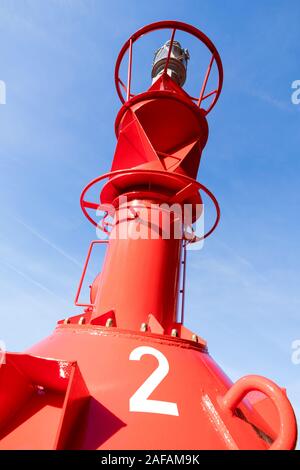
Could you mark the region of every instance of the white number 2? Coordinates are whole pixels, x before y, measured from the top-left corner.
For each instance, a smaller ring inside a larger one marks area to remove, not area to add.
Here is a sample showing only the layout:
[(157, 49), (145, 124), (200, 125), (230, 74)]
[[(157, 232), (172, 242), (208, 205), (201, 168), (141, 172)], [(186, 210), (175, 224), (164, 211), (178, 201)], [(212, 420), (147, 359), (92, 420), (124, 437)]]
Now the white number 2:
[(129, 401), (129, 410), (133, 412), (143, 412), (163, 414), (177, 416), (179, 416), (178, 408), (176, 403), (157, 400), (150, 400), (148, 398), (155, 389), (167, 375), (169, 371), (169, 363), (165, 356), (159, 351), (152, 347), (142, 346), (134, 349), (129, 356), (129, 360), (139, 361), (144, 355), (153, 355), (158, 361), (158, 367), (146, 380), (132, 396)]

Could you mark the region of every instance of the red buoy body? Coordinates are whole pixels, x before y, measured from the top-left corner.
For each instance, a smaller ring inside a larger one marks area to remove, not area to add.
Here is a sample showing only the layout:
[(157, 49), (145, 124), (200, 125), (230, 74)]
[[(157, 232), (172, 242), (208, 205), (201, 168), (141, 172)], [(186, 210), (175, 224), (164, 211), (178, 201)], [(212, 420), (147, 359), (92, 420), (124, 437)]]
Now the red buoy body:
[[(107, 235), (107, 239), (92, 241), (76, 298), (76, 305), (85, 307), (81, 314), (59, 321), (54, 333), (24, 353), (7, 355), (0, 369), (0, 449), (293, 449), (296, 443), (297, 429), (294, 413), (285, 391), (266, 378), (253, 375), (244, 377), (233, 384), (209, 355), (206, 343), (199, 335), (184, 326), (184, 307), (186, 251), (189, 244), (199, 242), (216, 228), (220, 215), (218, 203), (212, 193), (196, 180), (202, 152), (208, 139), (207, 115), (216, 103), (221, 91), (223, 76), (221, 59), (215, 47), (207, 37), (194, 27), (173, 20), (150, 25), (133, 34), (121, 50), (116, 67), (116, 86), (123, 104), (116, 120), (117, 144), (111, 171), (88, 184), (81, 195), (81, 206), (88, 219)], [(153, 71), (153, 83), (147, 91), (134, 96), (131, 89), (132, 51), (135, 42), (144, 34), (163, 28), (171, 29), (171, 40), (160, 49)], [(204, 76), (199, 98), (193, 98), (179, 85), (184, 81), (188, 54), (174, 39), (177, 29), (189, 34), (203, 43), (212, 55)], [(98, 243), (107, 244), (104, 263), (91, 287), (89, 304), (80, 303), (80, 293), (93, 246)], [(201, 235), (194, 233), (192, 226), (203, 216), (203, 193), (211, 198), (216, 210), (215, 222)], [(120, 66), (127, 50), (129, 54), (127, 85), (119, 77)], [(89, 201), (89, 190), (105, 180), (97, 201)], [(217, 88), (207, 92), (209, 79), (214, 66), (218, 77)], [(106, 213), (99, 222), (91, 212), (99, 210)]]

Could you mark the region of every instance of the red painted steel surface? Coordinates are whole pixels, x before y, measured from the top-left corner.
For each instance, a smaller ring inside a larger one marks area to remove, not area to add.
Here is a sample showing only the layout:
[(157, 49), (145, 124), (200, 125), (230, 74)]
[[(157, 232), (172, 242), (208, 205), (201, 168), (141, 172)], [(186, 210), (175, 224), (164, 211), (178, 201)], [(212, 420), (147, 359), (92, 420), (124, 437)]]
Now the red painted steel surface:
[[(102, 269), (91, 286), (89, 303), (83, 303), (81, 290), (93, 246), (101, 240), (92, 241), (76, 297), (76, 305), (85, 307), (84, 311), (73, 317), (60, 320), (54, 333), (23, 354), (7, 354), (6, 361), (0, 368), (0, 449), (291, 449), (295, 447), (297, 430), (294, 413), (285, 391), (269, 380), (258, 376), (247, 376), (232, 384), (208, 353), (205, 341), (182, 324), (177, 313), (183, 243), (187, 243), (185, 231), (178, 239), (173, 232), (178, 225), (188, 227), (177, 210), (190, 203), (193, 222), (202, 216), (202, 197), (205, 192), (215, 204), (216, 220), (201, 238), (210, 235), (217, 225), (220, 217), (219, 205), (211, 192), (196, 180), (200, 159), (208, 137), (206, 116), (218, 99), (223, 81), (222, 63), (217, 50), (208, 38), (194, 27), (177, 22), (166, 21), (147, 26), (131, 36), (122, 49), (116, 64), (116, 86), (123, 105), (117, 117), (115, 127), (118, 140), (111, 171), (88, 184), (81, 195), (81, 206), (87, 219), (108, 235), (106, 254)], [(172, 42), (178, 29), (191, 34), (209, 48), (212, 57), (204, 76), (199, 98), (192, 98), (167, 75), (167, 62), (163, 73), (148, 90), (136, 96), (131, 93), (132, 64), (134, 43), (143, 34), (162, 28), (170, 28)], [(217, 89), (206, 92), (213, 64), (217, 64), (219, 79)], [(119, 77), (120, 64), (129, 47), (129, 61), (126, 85)], [(88, 200), (89, 189), (107, 179), (95, 202)], [(98, 221), (95, 212), (99, 207), (107, 213)], [(169, 219), (171, 229), (170, 238), (163, 237)], [(176, 211), (160, 207), (162, 203), (177, 207)], [(205, 111), (201, 106), (210, 96), (212, 100)], [(146, 237), (141, 238), (133, 236), (142, 231)], [(154, 226), (148, 223), (152, 216), (156, 221)], [(121, 92), (121, 87), (125, 90), (126, 102)], [(123, 228), (127, 237), (119, 236)]]
[[(118, 327), (139, 331), (142, 323), (147, 323), (149, 314), (152, 313), (165, 328), (176, 321), (179, 273), (182, 239), (151, 239), (151, 229), (145, 225), (141, 224), (145, 236), (149, 236), (150, 239), (112, 239), (109, 244), (99, 284), (92, 318), (96, 318), (110, 310), (114, 310)], [(152, 201), (134, 199), (125, 205), (136, 210), (143, 204), (143, 221), (150, 217)], [(136, 229), (136, 217), (129, 220), (122, 218), (118, 227), (122, 231), (122, 224), (130, 232)], [(157, 210), (157, 219), (166, 218), (169, 222), (169, 214)], [(120, 205), (117, 211), (123, 211)]]

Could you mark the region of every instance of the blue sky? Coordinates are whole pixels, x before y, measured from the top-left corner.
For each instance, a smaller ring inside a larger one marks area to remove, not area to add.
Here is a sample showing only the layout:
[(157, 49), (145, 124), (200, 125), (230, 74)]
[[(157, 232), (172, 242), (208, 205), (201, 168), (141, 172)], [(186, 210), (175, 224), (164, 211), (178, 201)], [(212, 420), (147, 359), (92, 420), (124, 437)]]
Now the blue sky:
[[(78, 313), (72, 304), (88, 245), (95, 235), (93, 227), (84, 219), (79, 206), (79, 194), (88, 181), (109, 169), (115, 147), (114, 120), (120, 105), (114, 89), (113, 72), (118, 51), (129, 35), (144, 24), (163, 19), (175, 19), (191, 23), (204, 31), (215, 43), (222, 57), (225, 75), (224, 89), (218, 104), (209, 117), (210, 137), (202, 158), (199, 179), (215, 193), (220, 203), (222, 214), (220, 225), (201, 250), (189, 253), (186, 325), (207, 339), (210, 352), (233, 380), (249, 373), (262, 374), (285, 386), (300, 418), (300, 367), (291, 362), (291, 342), (300, 338), (300, 292), (299, 288), (300, 260), (299, 181), (300, 107), (291, 103), (291, 82), (300, 78), (299, 59), (300, 37), (300, 5), (297, 0), (279, 1), (210, 0), (206, 1), (153, 1), (49, 0), (0, 0), (0, 79), (5, 81), (7, 89), (6, 105), (0, 105), (0, 195), (1, 199), (0, 266), (0, 337), (10, 350), (23, 350), (51, 332), (57, 320)], [(100, 267), (101, 254), (97, 254)]]

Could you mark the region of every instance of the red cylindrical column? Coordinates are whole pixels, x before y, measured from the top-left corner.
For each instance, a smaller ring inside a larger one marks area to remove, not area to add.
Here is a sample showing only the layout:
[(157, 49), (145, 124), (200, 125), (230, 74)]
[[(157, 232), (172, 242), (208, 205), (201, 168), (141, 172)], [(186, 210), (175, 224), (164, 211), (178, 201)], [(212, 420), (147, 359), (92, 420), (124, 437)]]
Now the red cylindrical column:
[(117, 327), (122, 328), (139, 330), (142, 323), (147, 323), (149, 314), (151, 314), (166, 328), (172, 323), (176, 321), (181, 248), (182, 243), (181, 228), (181, 220), (170, 211), (165, 208), (161, 209), (157, 201), (136, 199), (120, 205), (116, 212), (114, 228), (111, 233), (97, 292), (93, 318), (112, 310), (115, 314)]

